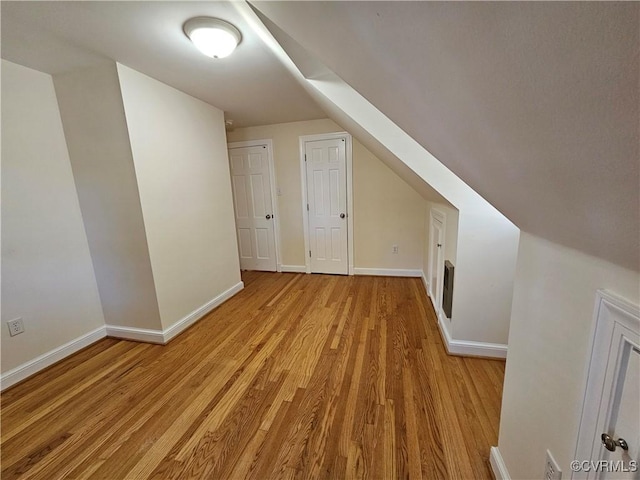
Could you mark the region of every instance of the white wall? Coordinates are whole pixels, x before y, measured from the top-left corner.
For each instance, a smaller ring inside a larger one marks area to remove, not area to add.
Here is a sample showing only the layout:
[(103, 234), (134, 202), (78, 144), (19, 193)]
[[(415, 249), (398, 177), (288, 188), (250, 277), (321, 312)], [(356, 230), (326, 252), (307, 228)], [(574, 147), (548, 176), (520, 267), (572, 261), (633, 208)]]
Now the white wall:
[(117, 65), (134, 163), (162, 325), (166, 329), (241, 282), (223, 114), (220, 110), (125, 66)]
[(335, 75), (329, 73), (321, 78), (305, 80), (315, 89), (314, 95), (321, 102), (366, 145), (388, 164), (385, 156), (394, 157), (400, 160), (434, 189), (459, 211), (454, 300), (455, 304), (450, 333), (453, 340), (505, 345), (508, 337), (514, 274), (518, 247), (519, 229), (370, 103)]
[[(354, 266), (364, 268), (401, 269), (420, 270), (422, 262), (422, 246), (425, 241), (425, 229), (422, 220), (426, 210), (426, 201), (414, 190), (368, 150), (355, 138), (353, 144), (353, 184), (354, 206)], [(398, 245), (398, 254), (392, 254), (392, 245)]]
[[(425, 209), (425, 200), (358, 141), (354, 138), (353, 145), (354, 256), (354, 267), (359, 268), (396, 269), (421, 269), (424, 232), (423, 218)], [(280, 221), (282, 265), (305, 266), (299, 139), (300, 136), (343, 131), (344, 129), (330, 119), (316, 120), (236, 129), (228, 134), (228, 142), (268, 139), (273, 139), (274, 160), (277, 185), (283, 194), (277, 198)], [(396, 243), (399, 248), (399, 254), (391, 254), (391, 248)]]
[[(104, 320), (63, 131), (51, 76), (2, 60), (2, 67), (2, 323), (0, 330), (2, 353), (2, 373), (6, 372), (101, 327)], [(10, 338), (5, 322), (22, 316), (26, 332)]]
[[(387, 165), (393, 165), (395, 172), (413, 172), (402, 177), (409, 178), (416, 175), (459, 211), (456, 275), (455, 285), (456, 311), (450, 334), (453, 339), (484, 344), (481, 348), (492, 347), (485, 344), (496, 344), (503, 346), (507, 344), (519, 233), (518, 228), (392, 121), (285, 32), (247, 7), (238, 6), (245, 18), (275, 54), (332, 119), (340, 124)], [(269, 29), (264, 25), (263, 20), (269, 24)], [(473, 160), (465, 157), (464, 162)]]
[(159, 330), (161, 326), (155, 287), (153, 279), (136, 178), (118, 78), (115, 63), (54, 76), (54, 82), (72, 166), (106, 321), (107, 325)]
[(596, 290), (606, 289), (636, 304), (640, 303), (640, 274), (608, 262), (550, 242), (523, 232), (520, 241), (509, 341), (509, 352), (506, 367), (499, 439), (499, 448), (511, 477), (515, 479), (542, 478), (546, 448), (550, 450), (566, 476), (570, 475), (570, 462), (573, 458), (581, 412), (581, 405), (588, 358)]

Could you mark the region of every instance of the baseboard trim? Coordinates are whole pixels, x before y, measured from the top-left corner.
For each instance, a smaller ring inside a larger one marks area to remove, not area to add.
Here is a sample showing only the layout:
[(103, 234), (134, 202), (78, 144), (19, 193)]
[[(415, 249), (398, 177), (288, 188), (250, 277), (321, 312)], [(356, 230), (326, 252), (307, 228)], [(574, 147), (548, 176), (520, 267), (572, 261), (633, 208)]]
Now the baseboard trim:
[(452, 355), (479, 357), (502, 359), (506, 359), (508, 349), (507, 345), (483, 342), (460, 340), (453, 339), (450, 334), (448, 327), (448, 320), (443, 318), (442, 311), (438, 316), (438, 325), (448, 353)]
[[(508, 350), (508, 346), (504, 344), (498, 344), (494, 343), (460, 340), (453, 339), (449, 331), (449, 320), (445, 318), (442, 311), (436, 313), (440, 333), (448, 354), (452, 355), (490, 358), (501, 359), (506, 359)], [(421, 272), (421, 276), (426, 293), (433, 303), (433, 299), (429, 293), (428, 282), (423, 272)]]
[(421, 275), (421, 276), (424, 288), (425, 288), (425, 292), (427, 293), (427, 296), (429, 296), (429, 283), (426, 277), (424, 272), (422, 270)]
[(102, 326), (94, 330), (50, 351), (5, 373), (0, 376), (0, 390), (4, 391), (7, 388), (27, 378), (56, 363), (99, 340), (106, 336), (105, 327)]
[(163, 332), (161, 330), (143, 329), (132, 327), (127, 327), (110, 325), (106, 325), (106, 336), (113, 338), (163, 345), (165, 344)]
[(101, 339), (107, 337), (164, 345), (180, 333), (192, 325), (212, 310), (236, 294), (244, 288), (244, 282), (239, 282), (163, 331), (157, 330), (109, 325), (102, 326), (90, 332), (48, 352), (5, 373), (0, 376), (0, 392), (5, 389), (29, 377)]
[(306, 273), (306, 266), (304, 265), (281, 265), (281, 272), (286, 273)]
[(354, 267), (354, 275), (379, 276), (404, 277), (416, 277), (418, 278), (423, 276), (422, 270), (404, 269), (394, 269), (372, 268)]
[(239, 282), (233, 286), (195, 310), (166, 329), (162, 330), (144, 329), (107, 325), (106, 330), (108, 337), (164, 345), (195, 323), (215, 308), (239, 292), (244, 289), (244, 282)]
[(162, 332), (163, 338), (165, 344), (192, 325), (215, 308), (223, 303), (244, 289), (244, 283), (241, 281), (208, 302), (192, 312)]
[(511, 478), (508, 471), (500, 452), (498, 447), (490, 447), (490, 462), (491, 468), (496, 480), (510, 480)]

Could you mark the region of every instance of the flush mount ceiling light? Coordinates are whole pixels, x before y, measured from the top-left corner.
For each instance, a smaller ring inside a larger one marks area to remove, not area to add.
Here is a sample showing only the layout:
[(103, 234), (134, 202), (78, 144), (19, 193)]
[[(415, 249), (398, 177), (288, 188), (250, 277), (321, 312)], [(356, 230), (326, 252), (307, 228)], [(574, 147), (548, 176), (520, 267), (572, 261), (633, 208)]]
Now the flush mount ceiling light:
[(223, 58), (229, 56), (240, 42), (242, 38), (241, 34), (238, 29), (229, 23), (222, 20), (210, 17), (197, 17), (189, 20), (185, 23), (183, 28), (185, 33), (199, 50), (205, 55), (212, 58)]

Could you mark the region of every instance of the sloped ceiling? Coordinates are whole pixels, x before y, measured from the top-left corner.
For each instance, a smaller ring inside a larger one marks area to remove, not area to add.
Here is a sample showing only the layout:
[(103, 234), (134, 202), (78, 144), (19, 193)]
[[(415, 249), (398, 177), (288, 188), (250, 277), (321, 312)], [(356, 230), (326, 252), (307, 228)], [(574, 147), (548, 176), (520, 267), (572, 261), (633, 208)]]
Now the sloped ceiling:
[(640, 270), (640, 97), (639, 48), (640, 3), (410, 2), (254, 2), (254, 6), (336, 74), (340, 76), (516, 224), (525, 231), (635, 270)]

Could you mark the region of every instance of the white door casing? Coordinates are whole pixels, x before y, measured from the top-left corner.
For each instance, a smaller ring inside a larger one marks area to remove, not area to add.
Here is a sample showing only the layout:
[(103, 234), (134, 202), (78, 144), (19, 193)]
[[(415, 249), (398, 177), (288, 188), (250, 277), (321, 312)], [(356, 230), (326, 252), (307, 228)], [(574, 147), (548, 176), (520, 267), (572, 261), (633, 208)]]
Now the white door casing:
[(442, 305), (442, 297), (444, 274), (444, 253), (445, 214), (438, 210), (432, 208), (430, 212), (429, 245), (429, 260), (428, 264), (429, 270), (429, 294), (432, 300), (438, 319), (441, 315)]
[[(640, 308), (605, 291), (598, 291), (596, 298), (595, 317), (580, 426), (576, 445), (575, 462), (572, 466), (572, 479), (640, 479)], [(624, 439), (628, 445), (628, 451), (618, 447), (612, 452), (605, 448), (601, 437), (603, 433), (609, 435), (612, 440)]]
[(305, 265), (307, 273), (353, 274), (353, 243), (352, 234), (353, 228), (351, 190), (351, 136), (344, 132), (300, 137), (303, 202), (303, 216), (305, 239)]
[(262, 141), (230, 143), (228, 147), (235, 216), (241, 269), (248, 270), (279, 271), (277, 240), (277, 217), (274, 194), (275, 189), (271, 140), (260, 140)]

